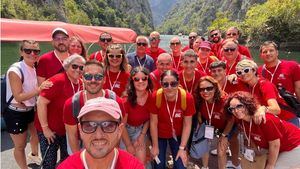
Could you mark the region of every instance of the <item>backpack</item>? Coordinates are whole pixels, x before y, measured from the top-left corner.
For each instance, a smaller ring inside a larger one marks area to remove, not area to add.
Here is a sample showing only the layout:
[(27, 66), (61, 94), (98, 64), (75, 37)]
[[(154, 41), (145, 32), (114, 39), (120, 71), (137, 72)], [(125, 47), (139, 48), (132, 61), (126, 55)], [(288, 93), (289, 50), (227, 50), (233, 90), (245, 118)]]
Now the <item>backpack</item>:
[[(5, 75), (1, 77), (1, 113), (4, 113), (10, 104), (14, 97), (13, 95), (11, 96), (7, 102), (6, 101), (6, 93), (7, 93), (6, 89), (7, 85), (6, 83), (7, 79), (7, 75)], [(24, 75), (21, 69), (21, 67), (15, 65), (11, 65), (11, 67), (15, 67), (19, 70), (21, 74), (21, 79), (23, 85), (24, 79)]]
[[(179, 87), (179, 89), (181, 96), (181, 107), (183, 111), (185, 111), (187, 107), (187, 102), (186, 104), (187, 97), (187, 93), (183, 88)], [(162, 99), (163, 89), (161, 88), (157, 90), (156, 95), (156, 107), (159, 109), (161, 106)]]
[[(72, 98), (72, 111), (73, 117), (77, 119), (78, 116), (81, 108), (80, 105), (80, 94), (84, 91), (80, 91), (76, 93), (75, 93)], [(114, 92), (110, 90), (104, 90), (107, 91), (108, 91), (108, 98), (111, 99), (116, 100), (117, 97), (115, 92)], [(105, 96), (106, 94), (106, 93), (105, 91)]]

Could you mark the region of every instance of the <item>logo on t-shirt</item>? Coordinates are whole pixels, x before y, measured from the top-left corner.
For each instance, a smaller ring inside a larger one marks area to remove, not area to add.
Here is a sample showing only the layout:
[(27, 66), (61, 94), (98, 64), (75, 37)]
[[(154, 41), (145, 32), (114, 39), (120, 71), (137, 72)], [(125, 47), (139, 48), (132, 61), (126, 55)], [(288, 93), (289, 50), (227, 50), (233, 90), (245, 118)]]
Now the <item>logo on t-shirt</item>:
[(254, 135), (254, 140), (259, 141), (260, 143), (261, 139), (261, 136), (257, 135)]
[(114, 88), (120, 88), (120, 83), (121, 82), (117, 81), (114, 86)]
[(178, 109), (177, 111), (176, 109), (175, 116), (173, 117), (177, 118), (181, 118), (182, 116), (182, 110)]

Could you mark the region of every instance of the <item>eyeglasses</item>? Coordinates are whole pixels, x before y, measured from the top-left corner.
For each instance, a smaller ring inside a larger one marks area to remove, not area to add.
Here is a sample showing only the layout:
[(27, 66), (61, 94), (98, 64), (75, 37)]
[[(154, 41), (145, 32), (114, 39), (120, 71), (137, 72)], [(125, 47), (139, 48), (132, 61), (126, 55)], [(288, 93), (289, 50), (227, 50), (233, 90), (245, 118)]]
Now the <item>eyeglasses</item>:
[(211, 69), (211, 73), (215, 73), (213, 74), (218, 73), (219, 73), (225, 70), (222, 68), (216, 68), (218, 69), (214, 68), (216, 69)]
[(102, 42), (111, 42), (112, 40), (112, 38), (108, 38), (100, 37), (99, 41), (100, 40)]
[(218, 33), (217, 33), (210, 35), (210, 37), (213, 37), (218, 35)]
[(197, 62), (194, 60), (189, 60), (191, 61), (185, 60), (184, 59), (183, 64), (193, 64)]
[(238, 34), (236, 33), (228, 33), (227, 36), (236, 36)]
[(122, 57), (122, 54), (115, 54), (117, 55), (112, 54), (108, 54), (107, 56), (112, 59), (114, 58), (118, 58), (118, 59)]
[(235, 48), (224, 48), (223, 51), (226, 52), (233, 52), (237, 49)]
[(37, 55), (41, 52), (40, 51), (39, 49), (28, 49), (24, 48), (23, 51), (27, 54), (31, 54), (33, 51), (33, 54)]
[(233, 113), (233, 111), (238, 110), (236, 111), (243, 109), (245, 106), (243, 104), (239, 104), (234, 107), (228, 107), (228, 111), (231, 113)]
[(154, 37), (150, 37), (149, 40), (152, 41), (161, 40), (158, 38)]
[(173, 88), (178, 86), (178, 81), (171, 81), (173, 82), (168, 83), (170, 82), (161, 82), (162, 87), (164, 88), (168, 88), (170, 86)]
[(68, 37), (54, 37), (53, 40), (57, 42), (61, 41), (65, 41), (64, 42), (68, 40)]
[(75, 70), (79, 68), (80, 71), (83, 71), (84, 66), (81, 66), (76, 64), (72, 64), (71, 66), (73, 70), (74, 69)]
[(134, 76), (133, 81), (138, 82), (140, 82), (141, 79), (143, 82), (148, 80), (148, 77), (144, 76), (146, 77), (141, 78), (135, 77)]
[(195, 36), (190, 36), (189, 39), (195, 39), (197, 37)]
[(199, 92), (209, 92), (214, 90), (214, 87), (213, 86), (209, 86), (211, 87), (199, 88)]
[(95, 81), (101, 81), (103, 78), (104, 77), (103, 74), (99, 74), (101, 73), (97, 74), (92, 75), (94, 74), (89, 74), (87, 73), (83, 75), (84, 79), (88, 81), (90, 81), (94, 78)]
[(147, 43), (139, 42), (135, 43), (138, 45), (136, 46), (145, 46), (143, 47), (147, 46)]
[(180, 45), (182, 43), (180, 42), (171, 42), (170, 44), (171, 46), (176, 45)]
[(246, 68), (245, 68), (241, 71), (236, 71), (237, 76), (241, 76), (241, 75), (249, 73), (252, 68), (248, 68), (250, 67)]
[(119, 122), (115, 121), (103, 121), (99, 122), (93, 121), (81, 121), (80, 124), (81, 124), (81, 128), (83, 132), (89, 134), (94, 133), (97, 129), (98, 125), (104, 133), (111, 133), (115, 132), (115, 131), (119, 124)]

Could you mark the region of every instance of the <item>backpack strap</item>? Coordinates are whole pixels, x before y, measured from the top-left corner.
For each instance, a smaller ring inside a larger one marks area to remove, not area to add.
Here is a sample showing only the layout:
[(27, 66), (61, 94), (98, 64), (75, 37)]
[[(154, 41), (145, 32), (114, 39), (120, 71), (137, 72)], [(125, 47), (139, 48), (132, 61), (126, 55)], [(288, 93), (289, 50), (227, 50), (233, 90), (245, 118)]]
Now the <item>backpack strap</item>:
[(108, 98), (116, 101), (117, 95), (116, 97), (116, 93), (111, 90), (106, 89), (106, 90), (108, 93)]
[(73, 117), (77, 119), (78, 116), (80, 111), (80, 95), (82, 92), (83, 91), (78, 91), (80, 92), (75, 93), (72, 98), (72, 111)]
[(161, 107), (162, 97), (163, 89), (161, 88), (157, 90), (156, 95), (156, 107), (159, 109)]
[[(24, 82), (24, 75), (22, 70), (21, 67), (20, 67), (16, 65), (11, 65), (11, 67), (15, 67), (20, 71), (21, 75), (21, 81), (23, 85)], [(7, 103), (7, 105), (10, 105), (11, 101), (13, 100), (14, 96), (12, 95), (9, 99)]]
[[(181, 97), (181, 106), (182, 110), (184, 110), (185, 111), (187, 107), (187, 101), (186, 103), (187, 98), (187, 94), (185, 90), (183, 88), (179, 87), (179, 89)], [(159, 108), (161, 107), (162, 97), (163, 89), (161, 88), (157, 90), (156, 95), (156, 107)]]

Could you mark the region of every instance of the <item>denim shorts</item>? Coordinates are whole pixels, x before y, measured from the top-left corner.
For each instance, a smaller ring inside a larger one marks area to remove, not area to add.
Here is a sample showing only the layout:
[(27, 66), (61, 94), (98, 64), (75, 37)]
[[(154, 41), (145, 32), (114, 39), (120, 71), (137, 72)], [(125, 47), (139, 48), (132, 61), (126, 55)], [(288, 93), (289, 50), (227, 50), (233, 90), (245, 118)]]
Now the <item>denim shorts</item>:
[[(136, 140), (141, 133), (143, 129), (143, 125), (145, 124), (143, 124), (139, 126), (132, 126), (128, 124), (127, 123), (125, 127), (128, 133), (128, 135), (132, 143)], [(120, 148), (122, 149), (126, 149), (126, 147), (123, 141), (121, 141), (120, 144)], [(146, 142), (146, 139), (145, 140)]]

